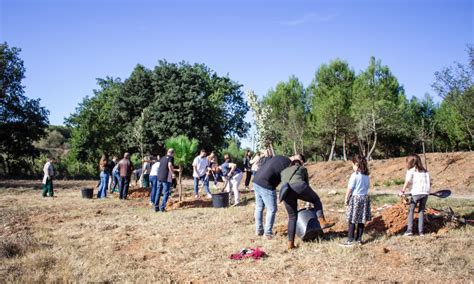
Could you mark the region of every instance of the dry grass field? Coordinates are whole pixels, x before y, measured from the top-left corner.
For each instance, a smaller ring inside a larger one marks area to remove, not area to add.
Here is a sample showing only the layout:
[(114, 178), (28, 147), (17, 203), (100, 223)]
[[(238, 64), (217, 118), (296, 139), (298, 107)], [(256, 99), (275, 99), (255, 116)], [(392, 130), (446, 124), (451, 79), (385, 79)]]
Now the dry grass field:
[[(2, 181), (0, 185), (0, 279), (5, 282), (226, 282), (258, 281), (262, 282), (305, 281), (407, 281), (471, 283), (474, 278), (474, 254), (473, 245), (474, 227), (468, 226), (419, 237), (387, 236), (383, 234), (366, 234), (367, 243), (362, 246), (346, 248), (338, 246), (344, 239), (339, 234), (328, 234), (321, 242), (304, 243), (297, 241), (299, 248), (293, 251), (286, 251), (286, 236), (279, 235), (271, 241), (254, 236), (254, 230), (252, 193), (248, 193), (248, 202), (244, 206), (222, 209), (206, 208), (180, 209), (157, 214), (149, 207), (147, 199), (120, 201), (115, 195), (105, 200), (82, 200), (79, 188), (86, 185), (95, 185), (96, 181), (57, 181), (56, 186), (56, 199), (42, 199), (36, 182), (21, 181), (11, 182)], [(330, 195), (322, 188), (319, 193), (326, 208), (326, 216), (340, 223), (344, 222), (342, 212), (343, 194)], [(457, 212), (472, 216), (474, 208), (474, 198), (457, 199), (452, 197), (445, 200), (430, 198), (428, 206), (442, 207), (449, 205)], [(230, 260), (229, 256), (243, 247), (262, 247), (269, 257), (259, 260)], [(385, 194), (372, 196), (373, 202), (379, 206), (397, 201), (396, 197)], [(286, 224), (286, 212), (279, 204), (276, 225)]]

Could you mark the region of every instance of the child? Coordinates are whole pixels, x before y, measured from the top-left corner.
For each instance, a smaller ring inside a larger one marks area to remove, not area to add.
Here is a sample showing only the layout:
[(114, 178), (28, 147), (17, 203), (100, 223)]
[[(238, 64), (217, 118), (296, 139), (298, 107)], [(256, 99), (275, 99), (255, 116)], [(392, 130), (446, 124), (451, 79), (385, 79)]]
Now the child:
[[(349, 179), (348, 186), (345, 198), (345, 204), (347, 207), (346, 214), (346, 218), (349, 224), (348, 235), (348, 240), (341, 245), (345, 246), (352, 246), (355, 242), (358, 244), (362, 244), (362, 236), (364, 229), (364, 225), (366, 222), (371, 220), (370, 200), (368, 194), (370, 183), (368, 165), (365, 157), (358, 155), (352, 159), (352, 167), (354, 171)], [(356, 224), (357, 226), (357, 233), (356, 230)]]
[(404, 194), (408, 186), (411, 185), (411, 200), (409, 206), (408, 224), (407, 229), (404, 235), (407, 236), (412, 236), (414, 211), (417, 204), (419, 204), (418, 228), (419, 236), (423, 236), (423, 226), (425, 205), (426, 205), (431, 188), (431, 184), (429, 175), (427, 171), (424, 167), (419, 156), (415, 154), (410, 154), (406, 160), (408, 170), (406, 174), (405, 183), (400, 193), (400, 195)]

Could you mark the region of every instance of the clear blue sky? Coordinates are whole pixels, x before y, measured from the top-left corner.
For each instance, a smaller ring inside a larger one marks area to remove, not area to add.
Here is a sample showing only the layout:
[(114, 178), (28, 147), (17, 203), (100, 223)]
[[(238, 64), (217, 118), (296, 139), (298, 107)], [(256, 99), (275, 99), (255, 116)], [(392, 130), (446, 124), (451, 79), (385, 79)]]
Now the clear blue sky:
[(473, 43), (474, 9), (473, 1), (448, 0), (444, 1), (226, 1), (88, 1), (0, 0), (0, 40), (21, 48), (26, 68), (26, 96), (42, 99), (42, 104), (50, 110), (50, 123), (59, 125), (96, 86), (95, 78), (110, 76), (126, 78), (138, 62), (152, 69), (160, 58), (175, 62), (183, 60), (204, 63), (220, 74), (229, 74), (231, 78), (243, 84), (243, 90), (254, 89), (260, 97), (271, 88), (294, 73), (307, 87), (319, 65), (337, 57), (347, 60), (356, 72), (365, 69), (372, 54), (388, 65), (404, 86), (408, 96), (422, 96), (428, 92), (435, 96), (430, 86), (434, 78), (434, 72), (457, 61), (466, 62), (466, 44)]

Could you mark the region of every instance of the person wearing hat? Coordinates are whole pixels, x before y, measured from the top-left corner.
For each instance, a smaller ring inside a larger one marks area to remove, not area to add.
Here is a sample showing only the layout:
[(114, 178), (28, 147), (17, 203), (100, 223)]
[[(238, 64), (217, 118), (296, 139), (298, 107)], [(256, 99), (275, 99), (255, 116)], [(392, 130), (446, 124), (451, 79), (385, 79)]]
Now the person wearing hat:
[(317, 216), (322, 229), (329, 228), (335, 224), (327, 222), (324, 216), (322, 204), (319, 197), (314, 190), (310, 187), (309, 182), (307, 169), (303, 166), (305, 161), (304, 155), (300, 154), (297, 159), (293, 159), (290, 166), (282, 171), (281, 175), (280, 202), (283, 201), (288, 214), (288, 249), (294, 249), (295, 247), (294, 240), (298, 214), (298, 208), (297, 203), (298, 199), (303, 200), (307, 202), (312, 203), (316, 211)]

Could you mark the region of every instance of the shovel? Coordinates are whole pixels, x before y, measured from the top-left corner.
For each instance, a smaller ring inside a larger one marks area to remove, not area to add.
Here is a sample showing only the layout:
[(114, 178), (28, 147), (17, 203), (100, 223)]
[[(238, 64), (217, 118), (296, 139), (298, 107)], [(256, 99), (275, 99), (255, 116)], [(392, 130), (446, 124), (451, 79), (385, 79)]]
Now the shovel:
[[(450, 196), (451, 194), (451, 190), (447, 189), (443, 189), (436, 192), (430, 193), (429, 195), (435, 196), (439, 198), (446, 198)], [(411, 193), (406, 193), (403, 195), (407, 196), (411, 196)]]

